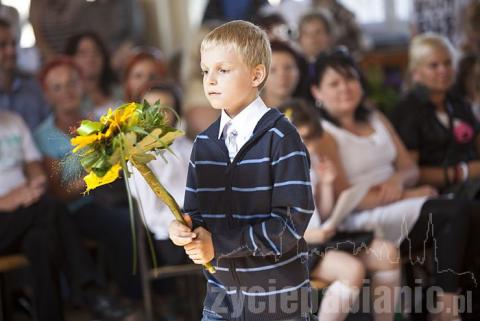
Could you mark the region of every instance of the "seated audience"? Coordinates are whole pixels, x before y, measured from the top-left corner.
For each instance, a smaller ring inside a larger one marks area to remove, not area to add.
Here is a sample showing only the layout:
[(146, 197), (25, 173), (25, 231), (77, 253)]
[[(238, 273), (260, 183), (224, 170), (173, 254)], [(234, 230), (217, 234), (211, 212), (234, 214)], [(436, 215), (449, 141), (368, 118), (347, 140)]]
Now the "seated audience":
[(336, 177), (336, 170), (331, 160), (319, 154), (317, 145), (326, 139), (334, 145), (333, 138), (326, 133), (322, 133), (322, 129), (314, 111), (300, 100), (291, 100), (280, 106), (280, 110), (286, 114), (297, 128), (309, 152), (312, 162), (313, 180), (313, 187), (317, 210), (314, 214), (305, 233), (305, 239), (314, 250), (308, 259), (312, 278), (321, 280), (330, 284), (327, 290), (324, 294), (318, 316), (320, 320), (333, 321), (345, 320), (349, 312), (355, 304), (367, 274), (371, 275), (371, 288), (373, 301), (378, 287), (388, 288), (391, 301), (387, 299), (384, 311), (374, 311), (375, 320), (393, 320), (400, 282), (399, 253), (394, 244), (388, 241), (373, 237), (373, 232), (337, 232), (334, 226), (329, 225), (327, 220), (334, 206), (334, 189), (333, 184)]
[(52, 196), (66, 204), (72, 213), (71, 216), (82, 236), (97, 241), (101, 246), (105, 246), (109, 265), (113, 278), (124, 293), (132, 298), (138, 298), (141, 294), (138, 275), (133, 275), (133, 244), (128, 207), (112, 207), (95, 201), (95, 195), (82, 195), (86, 187), (82, 177), (82, 168), (77, 158), (71, 154), (72, 147), (70, 140), (74, 130), (85, 117), (81, 110), (81, 104), (83, 93), (83, 87), (80, 68), (69, 57), (60, 57), (53, 60), (45, 66), (40, 75), (45, 95), (53, 110), (53, 114), (43, 122), (35, 132), (35, 138), (40, 149), (43, 154), (49, 180), (49, 190)]
[(467, 236), (465, 232), (469, 222), (469, 215), (463, 204), (450, 199), (428, 199), (437, 193), (431, 186), (414, 187), (418, 179), (418, 168), (388, 120), (382, 114), (367, 107), (365, 103), (366, 95), (361, 81), (362, 76), (352, 57), (342, 49), (322, 57), (317, 66), (316, 80), (312, 90), (323, 117), (321, 122), (324, 130), (334, 138), (335, 144), (322, 143), (318, 145), (319, 153), (328, 157), (334, 162), (338, 174), (335, 180), (335, 196), (352, 185), (361, 184), (369, 186), (369, 191), (356, 208), (355, 212), (346, 219), (341, 228), (351, 231), (374, 231), (376, 236), (393, 241), (406, 252), (423, 248), (430, 222), (435, 226), (432, 233), (436, 243), (436, 259), (432, 262), (437, 268), (433, 271), (435, 282), (445, 293), (439, 298), (444, 308), (437, 312), (439, 320), (454, 320), (460, 316), (456, 305), (459, 276), (455, 273), (442, 273), (446, 268), (460, 273), (463, 268), (463, 259)]
[(34, 295), (34, 314), (37, 321), (64, 321), (62, 299), (59, 284), (61, 271), (65, 273), (69, 282), (70, 289), (88, 307), (93, 318), (102, 319), (120, 318), (127, 314), (127, 310), (120, 307), (108, 296), (102, 288), (94, 265), (82, 243), (76, 228), (71, 221), (66, 209), (46, 197), (47, 177), (41, 162), (42, 158), (34, 143), (29, 130), (24, 121), (16, 114), (0, 110), (0, 179), (2, 183), (0, 187), (0, 230), (2, 237), (0, 244), (0, 255), (23, 253), (29, 261)]

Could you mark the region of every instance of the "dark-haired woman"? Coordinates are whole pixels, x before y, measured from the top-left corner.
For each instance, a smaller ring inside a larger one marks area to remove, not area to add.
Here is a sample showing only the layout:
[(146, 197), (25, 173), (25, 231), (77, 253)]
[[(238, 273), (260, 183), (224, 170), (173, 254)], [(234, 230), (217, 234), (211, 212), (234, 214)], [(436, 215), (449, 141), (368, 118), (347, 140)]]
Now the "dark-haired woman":
[(267, 106), (275, 108), (286, 101), (291, 98), (298, 84), (300, 76), (298, 56), (294, 50), (286, 43), (275, 41), (271, 41), (272, 56), (269, 76), (266, 82), (265, 87), (262, 92), (262, 98)]
[[(400, 285), (400, 275), (399, 252), (398, 247), (390, 241), (373, 237), (373, 232), (344, 232), (336, 231), (336, 227), (328, 219), (332, 212), (334, 204), (334, 190), (333, 185), (336, 175), (336, 170), (331, 160), (318, 154), (318, 146), (326, 144), (335, 144), (332, 136), (323, 132), (322, 128), (316, 117), (315, 111), (302, 100), (294, 99), (286, 102), (278, 107), (296, 127), (309, 152), (312, 163), (311, 179), (315, 198), (316, 210), (311, 219), (304, 236), (311, 249), (309, 260), (311, 278), (321, 280), (330, 284), (323, 296), (318, 315), (320, 321), (343, 321), (356, 303), (367, 273), (371, 276), (371, 297), (375, 297), (381, 288), (393, 294)], [(374, 311), (374, 321), (392, 321), (394, 316), (393, 307), (378, 311)], [(393, 295), (387, 302), (391, 304), (396, 303)], [(382, 253), (381, 257), (376, 253)]]
[(113, 93), (116, 78), (110, 64), (110, 55), (102, 39), (95, 32), (85, 32), (71, 37), (67, 42), (65, 50), (65, 54), (72, 57), (75, 62), (80, 68), (82, 72), (84, 83), (84, 88), (87, 100), (85, 104), (97, 120), (101, 115), (105, 114), (108, 108), (114, 108), (120, 104), (120, 100), (115, 98), (114, 91)]
[(343, 51), (337, 51), (323, 57), (317, 65), (316, 81), (312, 89), (312, 93), (321, 109), (324, 119), (322, 123), (324, 130), (335, 138), (336, 145), (324, 147), (322, 152), (333, 160), (338, 172), (335, 184), (336, 195), (351, 185), (366, 184), (371, 188), (358, 206), (357, 211), (349, 217), (343, 227), (347, 230), (373, 230), (377, 236), (392, 240), (403, 247), (415, 250), (423, 248), (430, 222), (434, 227), (431, 231), (436, 242), (435, 282), (445, 293), (440, 298), (443, 308), (438, 314), (439, 320), (455, 320), (460, 318), (455, 304), (458, 287), (458, 279), (455, 273), (445, 273), (449, 269), (459, 272), (462, 268), (462, 263), (466, 239), (465, 232), (468, 222), (468, 216), (462, 205), (450, 200), (442, 199), (426, 199), (436, 193), (431, 187), (412, 188), (418, 180), (418, 169), (400, 139), (387, 119), (378, 112), (368, 109), (365, 105), (365, 92), (361, 82), (362, 75), (351, 57)]

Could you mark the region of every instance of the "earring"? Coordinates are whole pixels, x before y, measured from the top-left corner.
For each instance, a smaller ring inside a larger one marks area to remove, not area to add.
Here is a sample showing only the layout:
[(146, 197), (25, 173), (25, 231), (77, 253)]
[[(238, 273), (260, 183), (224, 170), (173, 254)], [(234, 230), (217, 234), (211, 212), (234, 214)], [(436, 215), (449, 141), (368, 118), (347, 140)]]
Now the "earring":
[(323, 102), (319, 100), (315, 100), (315, 107), (319, 109), (323, 109)]

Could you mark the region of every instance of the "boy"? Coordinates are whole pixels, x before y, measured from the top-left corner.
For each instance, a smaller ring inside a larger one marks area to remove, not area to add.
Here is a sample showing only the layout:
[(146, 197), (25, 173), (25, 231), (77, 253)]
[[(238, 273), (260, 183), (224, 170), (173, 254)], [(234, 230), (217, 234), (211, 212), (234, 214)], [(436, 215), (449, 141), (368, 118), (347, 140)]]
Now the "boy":
[(177, 246), (184, 246), (186, 252), (195, 263), (202, 264), (212, 261), (217, 273), (212, 274), (205, 272), (208, 283), (202, 320), (310, 320), (310, 293), (308, 269), (306, 265), (307, 251), (303, 235), (314, 208), (309, 177), (309, 163), (308, 154), (295, 128), (277, 110), (267, 108), (259, 96), (259, 92), (264, 86), (270, 65), (271, 50), (265, 33), (253, 24), (242, 21), (234, 21), (216, 28), (205, 37), (201, 46), (201, 66), (203, 73), (204, 92), (213, 108), (222, 110), (222, 116), (195, 139), (189, 168), (184, 207), (187, 219), (193, 230), (175, 221), (169, 227), (170, 238)]

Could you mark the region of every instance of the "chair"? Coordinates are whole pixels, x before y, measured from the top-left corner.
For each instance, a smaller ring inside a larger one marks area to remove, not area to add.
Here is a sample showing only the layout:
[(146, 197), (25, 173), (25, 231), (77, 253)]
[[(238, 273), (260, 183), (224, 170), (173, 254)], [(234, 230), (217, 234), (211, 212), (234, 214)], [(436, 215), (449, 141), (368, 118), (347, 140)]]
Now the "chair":
[(28, 266), (29, 262), (25, 256), (21, 254), (12, 254), (8, 255), (0, 256), (0, 321), (10, 320), (10, 314), (8, 308), (7, 297), (5, 293), (6, 287), (6, 283), (5, 273)]
[[(139, 262), (139, 270), (141, 277), (145, 317), (145, 321), (153, 321), (154, 319), (151, 283), (153, 280), (164, 279), (172, 277), (188, 276), (195, 275), (200, 275), (202, 270), (202, 266), (195, 264), (188, 264), (164, 266), (153, 268), (150, 267), (146, 241), (146, 233), (142, 218), (139, 213), (138, 208), (135, 203), (134, 209), (135, 213), (135, 226), (137, 233), (138, 256)], [(191, 320), (198, 320), (199, 316), (194, 309), (190, 309), (191, 316)], [(199, 295), (192, 295), (192, 301), (194, 302), (194, 306), (199, 306)], [(192, 282), (188, 282), (189, 293), (195, 293), (195, 286)]]

